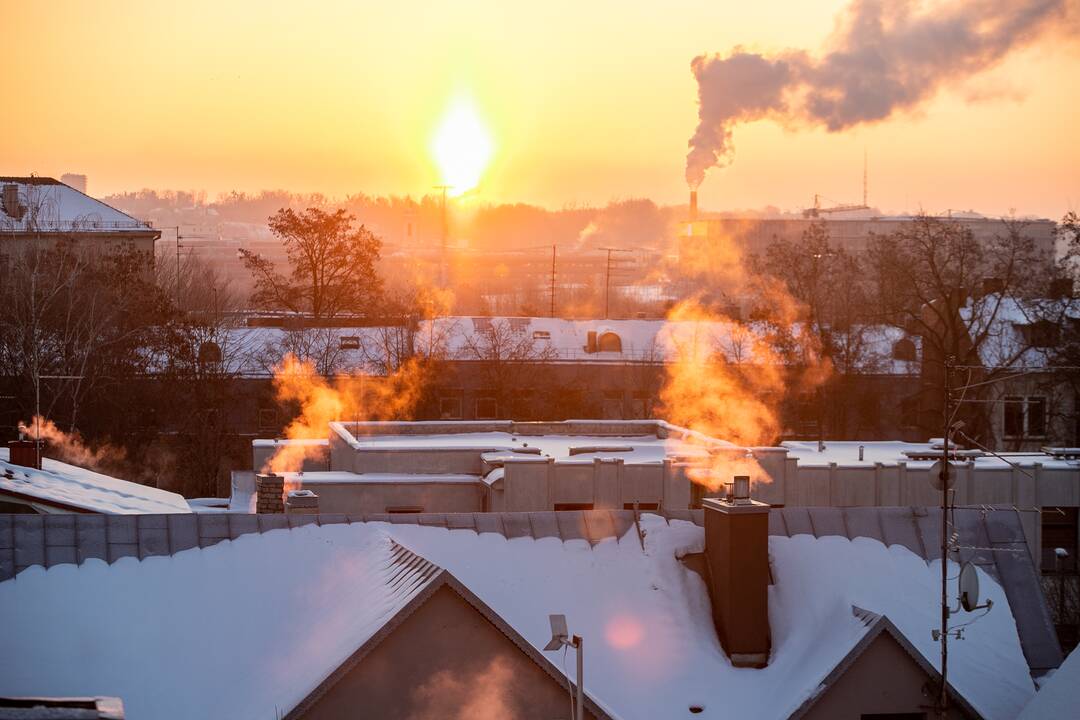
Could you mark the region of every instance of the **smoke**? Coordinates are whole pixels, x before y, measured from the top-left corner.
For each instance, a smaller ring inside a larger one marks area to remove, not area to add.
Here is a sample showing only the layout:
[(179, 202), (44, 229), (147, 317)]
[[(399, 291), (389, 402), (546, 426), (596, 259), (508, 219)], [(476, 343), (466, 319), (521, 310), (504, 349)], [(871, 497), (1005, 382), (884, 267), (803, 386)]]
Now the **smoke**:
[[(274, 372), (274, 384), (277, 401), (285, 403), (297, 403), (300, 412), (285, 429), (285, 437), (291, 440), (306, 440), (325, 439), (328, 433), (328, 424), (334, 421), (396, 420), (410, 419), (427, 383), (430, 369), (426, 359), (418, 357), (407, 358), (397, 369), (385, 376), (351, 375), (328, 379), (317, 373), (314, 364), (288, 354)], [(280, 445), (261, 471), (278, 473), (301, 471), (305, 458), (320, 451), (318, 447), (307, 444)]]
[(50, 456), (63, 462), (93, 470), (115, 468), (121, 465), (126, 458), (125, 450), (107, 443), (92, 447), (86, 444), (79, 432), (66, 433), (56, 426), (54, 422), (41, 416), (36, 416), (27, 423), (18, 421), (18, 430), (21, 435), (30, 439), (44, 440)]
[(699, 124), (689, 143), (685, 178), (692, 188), (699, 186), (709, 168), (728, 164), (733, 153), (732, 130), (737, 125), (768, 117), (790, 126), (823, 126), (831, 132), (886, 119), (898, 111), (911, 110), (932, 98), (941, 88), (960, 83), (1002, 61), (1012, 51), (1030, 44), (1062, 24), (1076, 0), (961, 0), (928, 6), (917, 0), (854, 0), (842, 13), (836, 29), (819, 57), (802, 50), (788, 50), (769, 55), (751, 52), (737, 46), (729, 55), (699, 56), (690, 63), (699, 91)]
[(409, 716), (418, 720), (512, 720), (526, 716), (506, 689), (513, 686), (514, 680), (509, 664), (494, 657), (487, 666), (475, 672), (443, 670), (435, 674), (413, 692), (412, 697), (415, 709)]
[[(680, 247), (680, 265), (684, 273), (726, 291), (713, 302), (700, 295), (677, 304), (669, 313), (659, 341), (673, 352), (660, 393), (660, 415), (674, 424), (735, 444), (729, 449), (713, 448), (707, 462), (687, 472), (692, 479), (714, 491), (737, 475), (750, 475), (754, 483), (768, 479), (758, 464), (743, 448), (773, 444), (783, 432), (781, 412), (785, 400), (793, 394), (811, 392), (827, 379), (832, 369), (811, 333), (802, 332), (805, 308), (788, 293), (782, 282), (750, 272), (735, 237), (710, 237), (708, 243), (687, 237)], [(741, 319), (741, 304), (749, 304), (749, 322)]]

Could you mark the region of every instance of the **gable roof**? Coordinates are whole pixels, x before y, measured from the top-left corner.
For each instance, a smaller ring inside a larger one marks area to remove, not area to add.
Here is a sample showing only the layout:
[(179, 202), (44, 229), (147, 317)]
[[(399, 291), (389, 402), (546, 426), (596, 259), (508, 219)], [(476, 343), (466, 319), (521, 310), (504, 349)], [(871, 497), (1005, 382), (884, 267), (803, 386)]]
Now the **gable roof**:
[(42, 458), (42, 470), (9, 463), (9, 449), (0, 447), (0, 498), (6, 495), (19, 502), (38, 506), (46, 512), (64, 511), (125, 514), (148, 513), (191, 513), (190, 507), (181, 495), (149, 486), (116, 478), (49, 458)]
[[(436, 592), (445, 587), (450, 589), (476, 610), (493, 625), (523, 653), (559, 684), (564, 684), (571, 693), (577, 686), (530, 644), (500, 616), (449, 572), (431, 563), (395, 541), (391, 541), (392, 551), (398, 558), (403, 567), (414, 568), (425, 576), (423, 587), (374, 634), (285, 716), (284, 720), (295, 720), (302, 717), (308, 711), (411, 615), (428, 601)], [(599, 720), (610, 717), (585, 693), (585, 704), (589, 712)]]
[(158, 233), (150, 225), (81, 192), (61, 182), (49, 177), (0, 177), (0, 186), (17, 185), (20, 203), (26, 209), (21, 217), (11, 217), (0, 206), (0, 233), (43, 232), (113, 233)]
[[(940, 683), (941, 676), (937, 669), (929, 663), (923, 654), (913, 646), (906, 636), (885, 616), (852, 605), (852, 614), (866, 626), (866, 630), (858, 641), (844, 657), (822, 680), (817, 690), (790, 716), (790, 720), (797, 720), (807, 715), (816, 704), (858, 660), (869, 647), (883, 634), (892, 638), (934, 683)], [(980, 718), (984, 717), (959, 694), (950, 682), (947, 687), (950, 702), (960, 707), (969, 718)]]

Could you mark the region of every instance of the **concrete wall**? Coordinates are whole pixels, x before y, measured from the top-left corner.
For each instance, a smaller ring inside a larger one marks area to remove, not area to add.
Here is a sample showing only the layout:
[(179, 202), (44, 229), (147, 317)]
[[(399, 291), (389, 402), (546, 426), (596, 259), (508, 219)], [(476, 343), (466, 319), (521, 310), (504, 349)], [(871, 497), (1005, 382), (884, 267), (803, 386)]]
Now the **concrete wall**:
[(622, 509), (630, 503), (657, 504), (664, 509), (689, 510), (691, 500), (690, 481), (683, 471), (674, 467), (671, 462), (648, 464), (627, 464), (620, 458), (609, 459), (596, 459), (591, 463), (554, 462), (551, 458), (542, 461), (516, 460), (505, 463), (500, 506), (492, 508), (507, 511), (551, 510), (558, 504), (592, 504), (594, 509)]
[(326, 513), (342, 513), (351, 514), (388, 512), (393, 508), (418, 507), (424, 512), (456, 513), (484, 511), (484, 499), (488, 487), (478, 482), (473, 484), (465, 483), (347, 483), (319, 482), (304, 485), (319, 496), (319, 511)]
[(385, 720), (418, 720), (437, 717), (564, 718), (569, 716), (569, 690), (551, 677), (497, 628), (452, 589), (443, 586), (386, 637), (302, 716), (310, 720), (351, 720), (355, 718), (379, 718)]
[[(927, 696), (923, 690), (930, 679), (926, 673), (889, 634), (882, 633), (865, 649), (852, 666), (826, 690), (804, 717), (808, 720), (859, 720), (867, 714), (913, 713), (917, 717), (924, 713), (930, 716), (934, 698)], [(948, 717), (954, 720), (969, 718), (956, 707), (950, 707)]]

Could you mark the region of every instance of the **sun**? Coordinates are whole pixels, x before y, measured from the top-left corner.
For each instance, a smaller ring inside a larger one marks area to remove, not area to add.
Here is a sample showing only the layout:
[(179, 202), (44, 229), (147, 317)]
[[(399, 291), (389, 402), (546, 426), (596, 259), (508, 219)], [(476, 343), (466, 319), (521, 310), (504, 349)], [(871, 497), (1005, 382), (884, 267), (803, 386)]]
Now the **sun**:
[(445, 113), (433, 137), (431, 149), (441, 174), (443, 184), (449, 186), (450, 195), (459, 195), (477, 186), (491, 158), (494, 148), (490, 133), (480, 117), (473, 102), (465, 97), (459, 97), (452, 102)]

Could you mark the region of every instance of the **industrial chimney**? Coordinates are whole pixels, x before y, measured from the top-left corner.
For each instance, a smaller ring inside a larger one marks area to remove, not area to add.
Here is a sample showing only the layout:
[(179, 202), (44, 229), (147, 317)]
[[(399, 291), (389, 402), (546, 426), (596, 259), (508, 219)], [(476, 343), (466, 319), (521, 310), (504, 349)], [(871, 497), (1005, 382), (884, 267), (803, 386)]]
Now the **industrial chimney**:
[(698, 207), (697, 194), (696, 190), (690, 190), (689, 213), (689, 220), (692, 222), (697, 220)]
[(704, 499), (705, 552), (714, 620), (722, 646), (735, 666), (760, 668), (767, 665), (770, 651), (770, 634), (768, 616), (768, 587), (770, 583), (768, 544), (769, 505), (749, 498), (749, 476), (735, 476), (733, 491), (727, 499)]

